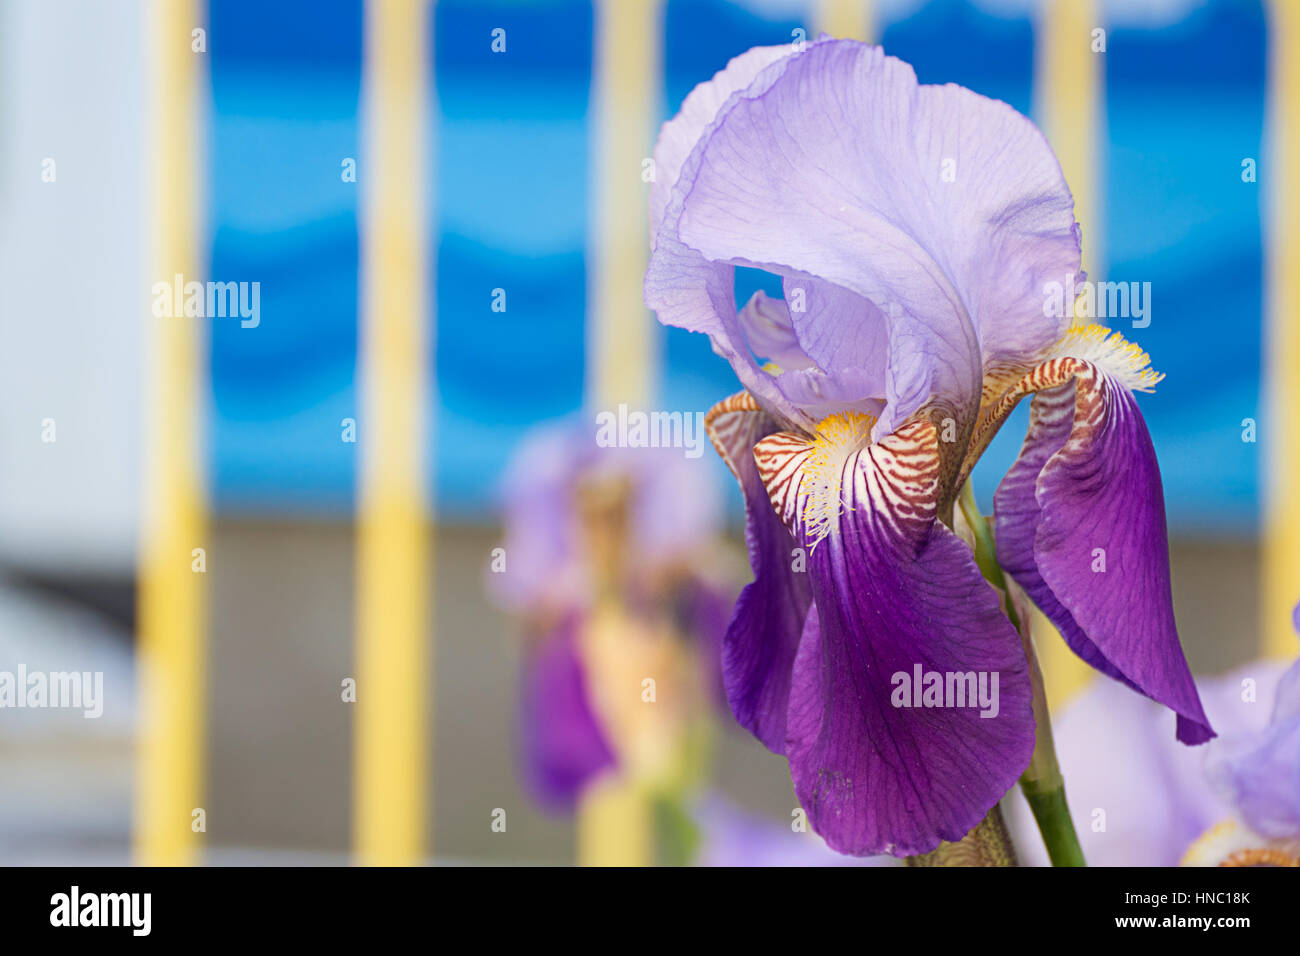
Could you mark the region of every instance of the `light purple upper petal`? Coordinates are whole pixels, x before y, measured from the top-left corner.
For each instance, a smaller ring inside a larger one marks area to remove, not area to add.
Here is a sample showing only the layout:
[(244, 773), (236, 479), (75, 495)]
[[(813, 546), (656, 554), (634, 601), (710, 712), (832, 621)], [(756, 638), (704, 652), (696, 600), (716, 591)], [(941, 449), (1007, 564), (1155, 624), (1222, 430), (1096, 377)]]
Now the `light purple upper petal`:
[(758, 290), (740, 312), (739, 323), (750, 349), (757, 358), (776, 363), (781, 368), (787, 370), (815, 368), (816, 364), (803, 349), (798, 340), (788, 308), (784, 300), (771, 298), (764, 291)]
[(708, 81), (698, 84), (685, 99), (678, 114), (662, 126), (654, 151), (655, 177), (650, 196), (650, 215), (652, 242), (661, 224), (671, 193), (686, 160), (704, 132), (715, 119), (721, 107), (733, 93), (745, 89), (765, 67), (792, 54), (795, 48), (790, 43), (774, 46), (753, 48), (734, 58)]
[(809, 274), (792, 271), (783, 274), (783, 295), (800, 348), (818, 367), (835, 374), (859, 368), (870, 376), (866, 381), (874, 394), (883, 395), (885, 381), (888, 334), (886, 317), (876, 305), (868, 299), (843, 287)]
[[(885, 345), (883, 325), (875, 328), (867, 320), (873, 307), (866, 301), (811, 277), (802, 277), (793, 288), (787, 276), (787, 292), (798, 311), (793, 316), (786, 300), (769, 298), (762, 290), (755, 293), (739, 314), (739, 323), (751, 354), (775, 364), (777, 368), (766, 367), (769, 378), (763, 379), (814, 421), (838, 411), (850, 409), (878, 416), (884, 401), (869, 396), (883, 395)], [(865, 321), (855, 324), (847, 323), (821, 339), (809, 335), (808, 315), (815, 317), (842, 304), (855, 308)], [(846, 363), (825, 372), (814, 357), (843, 343), (849, 346), (838, 352)]]
[[(937, 439), (933, 424), (921, 421), (853, 454), (844, 464), (843, 508), (831, 533), (813, 546), (808, 563), (814, 598), (795, 661), (787, 729), (787, 752), (796, 791), (814, 829), (837, 851), (858, 855), (886, 853), (901, 856), (929, 852), (943, 840), (960, 840), (1016, 782), (1033, 752), (1035, 731), (1026, 661), (1020, 638), (1003, 613), (997, 595), (981, 576), (969, 548), (935, 518), (939, 479)], [(784, 434), (761, 442), (756, 456), (774, 505), (804, 541), (809, 496), (808, 445)], [(918, 666), (922, 675), (937, 674), (945, 687), (955, 675), (983, 676), (985, 692), (996, 702), (983, 717), (977, 701), (942, 698), (940, 707), (898, 706), (896, 674), (914, 678)]]
[[(686, 189), (699, 168), (703, 147), (721, 120), (716, 115), (699, 137), (673, 183), (652, 248), (644, 286), (645, 301), (664, 323), (708, 335), (715, 353), (729, 362), (744, 388), (783, 423), (810, 427), (816, 422), (782, 391), (772, 375), (762, 369), (745, 335), (735, 300), (735, 268), (731, 263), (711, 262), (679, 239), (676, 229)], [(756, 95), (772, 85), (792, 60), (804, 54), (795, 54), (775, 59), (761, 69), (745, 90), (732, 93), (718, 114), (722, 114), (743, 95)], [(682, 129), (695, 129), (693, 122)], [(652, 204), (652, 222), (657, 221), (654, 211)]]
[[(1070, 195), (1051, 151), (1032, 124), (1009, 107), (955, 86), (919, 86), (909, 66), (861, 43), (826, 40), (761, 71), (752, 85), (729, 99), (688, 157), (666, 205), (659, 239), (647, 276), (647, 301), (665, 323), (708, 332), (748, 389), (785, 418), (800, 424), (809, 416), (774, 382), (758, 382), (737, 325), (729, 320), (727, 296), (707, 295), (703, 286), (729, 287), (732, 265), (758, 266), (788, 278), (798, 272), (872, 305), (865, 323), (888, 331), (885, 377), (874, 397), (888, 403), (875, 435), (887, 434), (921, 407), (933, 403), (969, 421), (978, 405), (984, 364), (1026, 361), (1060, 336), (1065, 320), (1043, 317), (1043, 285), (1077, 274), (1079, 251)], [(872, 368), (881, 365), (883, 337), (861, 334), (862, 310), (836, 308), (806, 319), (799, 342), (833, 376), (839, 366), (862, 368), (861, 355), (838, 362), (837, 351), (873, 343)]]
[(1154, 448), (1132, 393), (1097, 366), (1078, 359), (1064, 359), (1052, 366), (1065, 383), (1038, 392), (1032, 400), (1030, 425), (1020, 456), (994, 494), (998, 561), (1055, 624), (1074, 651), (1093, 666), (1177, 712), (1177, 739), (1197, 745), (1213, 737), (1180, 645), (1173, 614), (1163, 493)]

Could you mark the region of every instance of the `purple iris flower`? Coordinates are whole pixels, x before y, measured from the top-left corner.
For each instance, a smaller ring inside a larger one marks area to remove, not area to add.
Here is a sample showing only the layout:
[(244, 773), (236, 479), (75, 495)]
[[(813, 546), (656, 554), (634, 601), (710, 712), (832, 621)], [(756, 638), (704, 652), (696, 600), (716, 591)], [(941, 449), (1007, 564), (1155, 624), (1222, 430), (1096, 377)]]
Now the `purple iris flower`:
[(488, 574), (488, 589), (498, 604), (520, 616), (525, 633), (517, 728), (520, 762), (528, 789), (541, 805), (558, 810), (570, 810), (589, 782), (620, 765), (619, 737), (601, 709), (582, 640), (598, 585), (584, 536), (583, 500), (596, 482), (625, 482), (627, 489), (626, 541), (622, 543), (630, 571), (619, 599), (644, 619), (670, 620), (674, 631), (693, 642), (690, 658), (702, 673), (702, 685), (721, 701), (720, 647), (734, 590), (700, 572), (721, 522), (720, 499), (706, 471), (674, 449), (609, 449), (597, 446), (593, 428), (576, 420), (540, 427), (524, 441), (508, 467), (503, 487), (505, 528), (504, 567)]
[[(1177, 712), (1177, 738), (1197, 744), (1213, 736), (1180, 648), (1172, 612), (1163, 498), (1154, 450), (1133, 396), (1160, 381), (1142, 351), (1097, 327), (1072, 327), (1072, 304), (1053, 308), (1050, 291), (1081, 284), (1079, 231), (1059, 164), (1036, 127), (1010, 107), (960, 87), (919, 85), (910, 66), (862, 43), (823, 39), (809, 45), (753, 48), (692, 92), (659, 136), (651, 198), (652, 254), (645, 282), (646, 302), (665, 324), (706, 333), (746, 389), (716, 406), (706, 419), (712, 441), (740, 484), (747, 506), (746, 535), (754, 577), (737, 602), (724, 644), (724, 679), (734, 713), (769, 749), (787, 755), (798, 797), (827, 843), (844, 853), (912, 855), (964, 836), (1016, 781), (1034, 750), (1032, 690), (1020, 639), (962, 541), (950, 530), (956, 497), (984, 448), (1019, 399), (1032, 394), (1031, 423), (1021, 454), (995, 496), (998, 559), (1089, 664)], [(917, 673), (999, 676), (997, 717), (970, 706), (894, 706), (895, 675)], [(782, 278), (783, 300), (758, 293), (738, 309), (733, 282), (738, 267), (763, 269)]]

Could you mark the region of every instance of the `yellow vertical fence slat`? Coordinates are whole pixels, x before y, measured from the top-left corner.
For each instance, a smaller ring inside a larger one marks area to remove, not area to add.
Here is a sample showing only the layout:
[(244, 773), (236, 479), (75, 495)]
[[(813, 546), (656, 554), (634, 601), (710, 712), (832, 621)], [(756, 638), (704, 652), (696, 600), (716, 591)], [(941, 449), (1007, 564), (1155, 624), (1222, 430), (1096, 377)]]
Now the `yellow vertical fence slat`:
[[(652, 152), (660, 99), (662, 16), (662, 0), (596, 0), (591, 115), (592, 157), (592, 188), (589, 200), (589, 301), (587, 321), (587, 405), (592, 410), (615, 409), (619, 403), (643, 409), (653, 396), (657, 361), (654, 323), (643, 303), (641, 289), (648, 256), (648, 185), (642, 176)], [(653, 863), (651, 809), (637, 782), (622, 776), (607, 778), (589, 790), (578, 807), (576, 860), (583, 866), (635, 866)]]
[[(1092, 280), (1103, 267), (1101, 181), (1097, 170), (1101, 151), (1101, 111), (1104, 107), (1102, 54), (1093, 52), (1093, 31), (1102, 27), (1095, 0), (1044, 0), (1036, 33), (1034, 102), (1039, 123), (1060, 162), (1075, 201), (1075, 217), (1082, 224), (1084, 267)], [(1047, 618), (1035, 609), (1030, 622), (1051, 709), (1059, 708), (1086, 686), (1093, 676), (1091, 668), (1073, 654)]]
[(593, 149), (590, 211), (587, 397), (594, 408), (607, 408), (622, 402), (639, 405), (648, 401), (653, 391), (656, 358), (654, 321), (643, 303), (641, 289), (648, 258), (648, 184), (642, 180), (646, 161), (652, 156), (662, 74), (660, 50), (661, 0), (596, 0), (591, 125)]
[(1045, 0), (1041, 8), (1036, 39), (1034, 103), (1039, 123), (1060, 162), (1075, 202), (1075, 214), (1083, 229), (1084, 267), (1090, 278), (1099, 278), (1104, 269), (1101, 181), (1098, 161), (1102, 151), (1102, 111), (1104, 107), (1103, 53), (1094, 52), (1093, 30), (1103, 29), (1097, 0)]
[(432, 514), (426, 482), (431, 456), (427, 451), (433, 326), (426, 235), (432, 211), (428, 203), (429, 157), (429, 44), (431, 3), (426, 0), (368, 0), (366, 5), (363, 76), (363, 152), (358, 178), (362, 186), (360, 381), (362, 408), (358, 437), (362, 452), (358, 516), (356, 657), (357, 679), (354, 776), (354, 841), (358, 862), (377, 865), (412, 865), (425, 859), (432, 706), (431, 591), (433, 584)]
[(872, 42), (875, 28), (873, 21), (873, 0), (816, 0), (816, 21), (814, 27), (814, 34), (825, 33), (837, 38), (858, 40), (865, 42)]
[(577, 861), (579, 866), (648, 866), (654, 861), (652, 809), (648, 798), (635, 780), (613, 775), (601, 778), (584, 792), (579, 805), (577, 823)]
[(1265, 470), (1265, 496), (1261, 622), (1262, 650), (1268, 656), (1294, 658), (1299, 650), (1291, 613), (1300, 597), (1300, 188), (1295, 181), (1300, 165), (1300, 4), (1292, 0), (1273, 0), (1269, 8), (1270, 158), (1258, 175), (1270, 203), (1266, 220), (1269, 224), (1265, 337), (1265, 421), (1262, 433)]
[[(204, 783), (206, 623), (205, 575), (194, 568), (206, 568), (207, 522), (203, 459), (206, 330), (202, 320), (183, 316), (156, 317), (142, 296), (147, 318), (142, 521), (137, 573), (139, 733), (134, 828), (134, 859), (144, 865), (189, 865), (199, 860), (201, 835), (194, 828), (194, 811), (201, 807)], [(151, 228), (148, 286), (182, 275), (185, 282), (200, 278), (200, 170), (206, 57), (191, 51), (191, 32), (202, 26), (203, 6), (198, 0), (156, 0), (146, 8), (152, 34), (149, 49), (154, 72), (150, 82)], [(195, 548), (203, 548), (203, 565), (196, 565)]]

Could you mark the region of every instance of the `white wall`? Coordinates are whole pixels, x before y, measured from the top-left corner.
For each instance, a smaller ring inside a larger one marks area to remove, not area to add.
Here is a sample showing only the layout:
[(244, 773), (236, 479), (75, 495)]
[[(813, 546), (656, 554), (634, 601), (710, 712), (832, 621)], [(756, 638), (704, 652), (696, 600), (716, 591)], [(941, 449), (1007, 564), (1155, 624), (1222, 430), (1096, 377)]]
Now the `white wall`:
[[(136, 535), (141, 427), (141, 338), (147, 304), (143, 249), (145, 144), (142, 139), (147, 68), (140, 0), (4, 0), (0, 5), (0, 561), (22, 567), (88, 574), (129, 572)], [(42, 420), (55, 419), (56, 442), (42, 443)], [(56, 182), (42, 183), (42, 160), (54, 158)]]

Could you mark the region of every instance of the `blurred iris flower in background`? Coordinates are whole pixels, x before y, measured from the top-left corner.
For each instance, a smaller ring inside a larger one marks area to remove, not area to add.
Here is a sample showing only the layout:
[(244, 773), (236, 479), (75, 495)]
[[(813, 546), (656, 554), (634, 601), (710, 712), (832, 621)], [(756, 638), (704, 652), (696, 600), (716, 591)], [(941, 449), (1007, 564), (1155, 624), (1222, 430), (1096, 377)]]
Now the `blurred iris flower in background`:
[(604, 773), (625, 772), (668, 792), (681, 787), (695, 774), (704, 725), (722, 700), (719, 670), (720, 644), (734, 592), (718, 574), (717, 534), (721, 517), (719, 497), (703, 469), (672, 448), (599, 448), (593, 430), (576, 420), (539, 427), (519, 448), (504, 481), (505, 546), (487, 582), (498, 603), (520, 616), (526, 644), (518, 711), (519, 758), (530, 790), (538, 802), (554, 809), (572, 809), (585, 789)]

